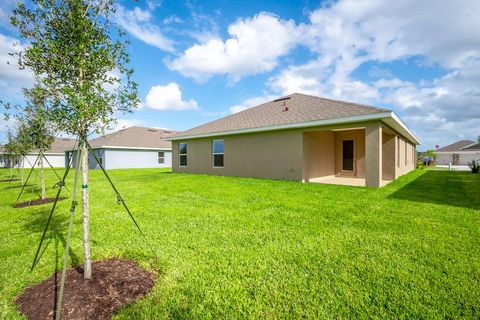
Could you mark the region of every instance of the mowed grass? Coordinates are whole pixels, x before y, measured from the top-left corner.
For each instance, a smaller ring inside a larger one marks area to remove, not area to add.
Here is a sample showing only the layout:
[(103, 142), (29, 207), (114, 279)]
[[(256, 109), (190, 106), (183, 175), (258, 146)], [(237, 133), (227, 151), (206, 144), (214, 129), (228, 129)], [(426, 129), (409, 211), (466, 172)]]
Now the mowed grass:
[[(281, 318), (424, 318), (480, 318), (480, 176), (464, 172), (432, 171), (415, 171), (380, 189), (326, 185), (244, 178), (180, 174), (151, 169), (145, 170), (115, 170), (109, 172), (157, 254), (158, 260), (150, 252), (100, 171), (92, 171), (90, 181), (92, 254), (94, 259), (121, 257), (137, 260), (144, 268), (157, 271), (157, 281), (153, 290), (143, 299), (124, 308), (114, 319)], [(0, 186), (0, 232), (2, 243), (0, 247), (0, 318), (21, 318), (13, 302), (26, 286), (40, 282), (61, 267), (70, 200), (60, 202), (48, 236), (46, 250), (34, 272), (29, 271), (51, 204), (17, 210), (12, 207), (19, 189), (4, 189), (11, 184), (2, 182)], [(70, 261), (77, 265), (82, 263), (80, 206), (76, 213)], [(55, 182), (53, 172), (48, 172), (48, 186)], [(72, 191), (72, 172), (68, 186)], [(52, 197), (56, 191), (50, 188), (48, 192)]]

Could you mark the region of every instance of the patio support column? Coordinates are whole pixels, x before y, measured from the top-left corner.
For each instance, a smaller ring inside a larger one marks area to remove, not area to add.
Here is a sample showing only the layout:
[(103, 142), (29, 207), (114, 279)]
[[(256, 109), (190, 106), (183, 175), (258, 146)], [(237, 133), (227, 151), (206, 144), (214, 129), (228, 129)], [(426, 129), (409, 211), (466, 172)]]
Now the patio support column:
[(374, 123), (366, 126), (365, 131), (365, 178), (366, 186), (376, 187), (380, 187), (382, 182), (382, 128), (381, 123)]

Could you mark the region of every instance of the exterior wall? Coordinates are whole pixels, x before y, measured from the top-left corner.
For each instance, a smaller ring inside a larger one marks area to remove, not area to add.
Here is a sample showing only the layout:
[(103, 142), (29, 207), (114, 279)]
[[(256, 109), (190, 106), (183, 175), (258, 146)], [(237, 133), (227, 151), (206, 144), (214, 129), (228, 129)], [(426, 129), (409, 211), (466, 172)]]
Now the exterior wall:
[(480, 151), (476, 151), (478, 152), (461, 153), (459, 156), (459, 164), (462, 165), (468, 165), (468, 162), (470, 162), (473, 160), (480, 160)]
[[(105, 169), (117, 169), (140, 168), (164, 168), (171, 167), (172, 161), (172, 154), (170, 150), (162, 150), (164, 152), (165, 160), (163, 164), (158, 164), (158, 153), (160, 150), (145, 150), (123, 149), (93, 149), (98, 158), (100, 158)], [(100, 168), (92, 154), (90, 152), (89, 157), (89, 169), (95, 170)], [(73, 158), (72, 167), (75, 167), (76, 161), (76, 151), (73, 151)]]
[[(22, 168), (31, 168), (34, 164), (37, 159), (38, 154), (28, 154), (25, 159), (18, 158), (18, 159), (14, 161), (14, 167)], [(54, 168), (65, 168), (65, 154), (45, 154), (45, 156), (50, 163)], [(10, 167), (10, 164), (6, 157), (7, 156), (0, 155), (0, 166), (5, 168)], [(51, 168), (46, 161), (44, 161), (44, 168)], [(40, 167), (40, 163), (37, 161), (36, 168)]]
[(416, 153), (416, 146), (407, 141), (403, 138), (397, 135), (396, 152), (396, 169), (395, 176), (398, 177), (411, 171), (415, 169)]
[(441, 165), (447, 165), (450, 163), (454, 164), (453, 163), (453, 153), (451, 154), (436, 154), (435, 159), (435, 163)]
[[(357, 130), (351, 130), (339, 131), (335, 132), (335, 172), (337, 176), (348, 176), (365, 177), (365, 129), (359, 129)], [(342, 152), (343, 148), (343, 140), (354, 140), (354, 172), (342, 171), (343, 164), (342, 163), (343, 156)]]
[[(65, 166), (65, 156), (62, 154), (45, 154), (45, 156), (48, 161), (55, 168), (61, 168)], [(27, 160), (23, 160), (23, 164), (24, 168), (31, 168), (31, 167), (35, 162), (37, 160), (38, 154), (29, 154), (27, 155), (26, 156)], [(44, 168), (50, 168), (50, 167), (46, 161), (44, 161)], [(35, 167), (40, 167), (40, 161), (39, 159)]]
[(11, 160), (5, 155), (0, 154), (0, 167), (6, 168), (10, 168), (11, 166), (15, 168), (21, 168), (21, 160), (20, 158)]
[(383, 129), (381, 123), (373, 123), (366, 126), (365, 131), (365, 182), (366, 186), (376, 187), (380, 187), (382, 184), (382, 175), (383, 171), (382, 167), (383, 163), (382, 156), (383, 152), (382, 135)]
[[(315, 128), (276, 131), (172, 141), (172, 151), (173, 155), (172, 168), (174, 172), (266, 178), (306, 181), (315, 178), (336, 175), (346, 175), (348, 172), (342, 172), (342, 140), (354, 140), (355, 168), (354, 175), (370, 181), (367, 185), (380, 186), (383, 180), (391, 180), (414, 169), (416, 156), (415, 146), (404, 139), (397, 133), (379, 121), (371, 122), (319, 127)], [(212, 141), (218, 139), (224, 139), (224, 168), (213, 168)], [(187, 166), (179, 166), (179, 160), (178, 148), (180, 142), (187, 142)], [(400, 143), (399, 157), (401, 161), (397, 162), (397, 147)], [(365, 134), (368, 128), (370, 135)]]
[(328, 176), (332, 176), (336, 174), (335, 165), (335, 132), (329, 130), (308, 132), (303, 133), (303, 179), (301, 180), (308, 182), (309, 179)]
[(436, 154), (435, 159), (436, 157), (436, 164), (443, 165), (448, 165), (450, 162), (453, 166), (453, 155), (454, 153), (459, 154), (459, 161), (458, 165), (466, 165), (473, 160), (480, 160), (480, 151), (464, 151), (460, 152), (456, 152), (446, 153)]
[[(159, 150), (139, 150), (117, 149), (108, 149), (106, 150), (102, 150), (105, 154), (103, 159), (106, 169), (135, 168), (162, 168), (171, 167), (172, 163), (171, 151), (160, 151), (164, 153), (165, 159), (163, 164), (158, 164), (158, 154)], [(94, 162), (94, 158), (92, 161), (90, 163)], [(100, 169), (99, 167), (94, 169)]]
[[(197, 173), (220, 175), (295, 180), (302, 180), (302, 131), (285, 131), (238, 135), (224, 137), (224, 168), (213, 168), (212, 141), (223, 137), (199, 139), (193, 139), (186, 141), (172, 141), (173, 160), (172, 167), (174, 172)], [(187, 142), (187, 167), (179, 167), (178, 142)]]
[(395, 180), (396, 155), (395, 151), (396, 143), (396, 138), (395, 134), (390, 134), (384, 131), (382, 133), (382, 180)]
[[(100, 169), (94, 158), (90, 153), (88, 161), (89, 165), (89, 169)], [(75, 168), (76, 166), (77, 156), (77, 152), (76, 150), (71, 152), (73, 159), (71, 164), (72, 168)], [(104, 159), (103, 150), (94, 150), (97, 156), (103, 159)], [(66, 151), (65, 162), (65, 167), (67, 166), (69, 159)]]

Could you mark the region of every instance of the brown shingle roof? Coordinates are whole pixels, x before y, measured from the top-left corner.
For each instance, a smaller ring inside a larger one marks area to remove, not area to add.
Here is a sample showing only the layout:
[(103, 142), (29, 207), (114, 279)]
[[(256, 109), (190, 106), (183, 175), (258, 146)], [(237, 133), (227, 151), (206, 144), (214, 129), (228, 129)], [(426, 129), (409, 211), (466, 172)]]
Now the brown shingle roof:
[(141, 148), (160, 148), (171, 149), (171, 142), (164, 139), (177, 131), (170, 131), (172, 130), (141, 127), (135, 126), (124, 129), (93, 139), (89, 141), (92, 147), (107, 147), (105, 146), (116, 147)]
[(465, 147), (462, 148), (462, 150), (469, 151), (475, 151), (479, 150), (480, 152), (480, 143), (475, 143), (475, 144)]
[(437, 152), (447, 152), (458, 151), (467, 146), (475, 143), (474, 141), (468, 140), (461, 140), (446, 146), (438, 149)]
[(198, 135), (225, 132), (243, 129), (258, 128), (279, 125), (300, 123), (318, 120), (330, 119), (362, 115), (385, 112), (390, 110), (359, 104), (328, 99), (304, 94), (295, 93), (231, 115), (179, 133), (171, 136), (175, 138), (185, 136)]
[[(47, 153), (63, 153), (64, 151), (73, 149), (76, 142), (76, 140), (74, 139), (68, 138), (64, 138), (56, 137), (50, 149), (44, 152)], [(0, 152), (4, 152), (5, 149), (3, 145), (0, 145)], [(38, 150), (33, 150), (29, 153), (36, 153), (37, 151)]]
[(66, 138), (62, 138), (56, 137), (50, 149), (45, 152), (46, 153), (62, 153), (67, 150), (70, 150), (75, 147), (76, 139)]

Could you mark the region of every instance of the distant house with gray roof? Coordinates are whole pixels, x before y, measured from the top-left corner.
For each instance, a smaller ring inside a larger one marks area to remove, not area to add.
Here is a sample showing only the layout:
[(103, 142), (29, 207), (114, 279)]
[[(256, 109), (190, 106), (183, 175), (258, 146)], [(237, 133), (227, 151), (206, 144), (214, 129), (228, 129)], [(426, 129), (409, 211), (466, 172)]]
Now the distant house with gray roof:
[(173, 158), (172, 169), (176, 172), (295, 180), (310, 182), (356, 185), (381, 186), (414, 169), (416, 164), (416, 147), (420, 142), (413, 132), (390, 110), (359, 104), (322, 98), (309, 95), (295, 93), (228, 116), (171, 136), (167, 139), (172, 141)]
[[(177, 132), (171, 130), (133, 126), (90, 140), (89, 142), (93, 150), (106, 169), (146, 168), (158, 168), (171, 167), (172, 161), (171, 142), (166, 140), (166, 138)], [(76, 155), (76, 150), (70, 150), (66, 152), (66, 161), (69, 161), (73, 155), (72, 165), (75, 165)], [(89, 169), (100, 169), (91, 153), (89, 156)]]
[[(47, 161), (43, 162), (45, 167), (49, 167), (48, 162), (53, 167), (64, 167), (65, 163), (65, 151), (74, 148), (75, 139), (67, 138), (56, 137), (54, 140), (50, 149), (44, 152), (44, 155)], [(37, 162), (35, 166), (39, 168), (40, 163), (37, 159), (39, 155), (39, 150), (32, 150), (22, 159), (18, 158), (18, 159), (13, 160), (14, 167), (20, 167), (30, 168)], [(4, 149), (0, 146), (0, 167), (9, 167), (10, 165), (8, 158), (5, 154)]]
[(436, 164), (439, 165), (466, 165), (473, 160), (480, 160), (480, 143), (469, 140), (461, 140), (441, 148), (440, 148), (435, 151)]

